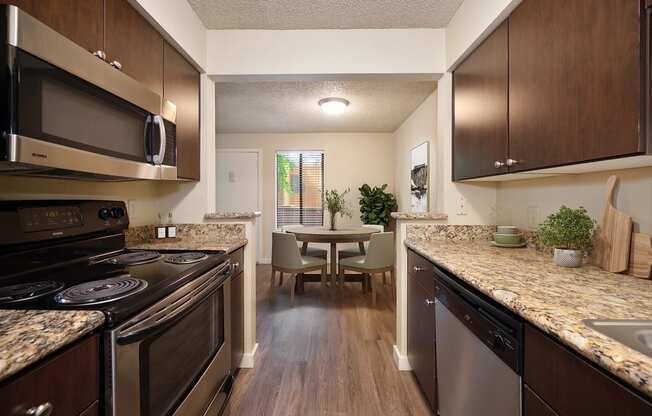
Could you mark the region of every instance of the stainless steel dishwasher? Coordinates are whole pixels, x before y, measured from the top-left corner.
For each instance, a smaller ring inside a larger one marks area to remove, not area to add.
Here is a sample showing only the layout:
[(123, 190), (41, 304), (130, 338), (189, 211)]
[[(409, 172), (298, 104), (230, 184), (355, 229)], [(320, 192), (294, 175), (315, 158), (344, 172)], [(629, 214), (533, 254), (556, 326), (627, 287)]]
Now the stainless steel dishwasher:
[(437, 377), (439, 405), (439, 415), (444, 416), (506, 416), (521, 415), (521, 391), (523, 323), (499, 305), (484, 299), (443, 270), (435, 267), (436, 306), (435, 304)]

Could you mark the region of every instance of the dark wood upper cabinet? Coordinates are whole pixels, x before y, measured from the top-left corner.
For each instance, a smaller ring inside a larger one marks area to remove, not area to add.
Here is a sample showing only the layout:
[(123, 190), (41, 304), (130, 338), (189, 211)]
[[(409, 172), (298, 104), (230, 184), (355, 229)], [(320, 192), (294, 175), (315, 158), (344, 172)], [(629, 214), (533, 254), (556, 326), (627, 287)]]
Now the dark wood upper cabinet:
[(178, 177), (193, 180), (200, 180), (200, 74), (182, 55), (166, 42), (164, 50), (164, 98), (174, 103), (177, 109), (176, 132)]
[(639, 0), (526, 0), (509, 16), (509, 156), (518, 162), (509, 171), (527, 170), (632, 154), (645, 151), (641, 122), (642, 113), (641, 52), (641, 4)]
[[(454, 154), (453, 175), (455, 180), (486, 176), (507, 172), (507, 168), (504, 164), (508, 156), (508, 22), (505, 21), (474, 51), (461, 63), (454, 73), (454, 129), (453, 150)], [(496, 167), (496, 162), (503, 164)]]
[(435, 320), (435, 287), (433, 265), (415, 253), (408, 251), (407, 326), (407, 347), (408, 359), (420, 387), (428, 401), (435, 415), (437, 412), (437, 390), (436, 367)]
[(125, 0), (106, 0), (105, 15), (105, 50), (108, 62), (117, 61), (121, 64), (122, 71), (163, 97), (163, 83), (164, 41), (161, 35)]
[(79, 45), (92, 52), (103, 50), (104, 42), (104, 0), (0, 0), (0, 4), (10, 4), (15, 5), (60, 33)]

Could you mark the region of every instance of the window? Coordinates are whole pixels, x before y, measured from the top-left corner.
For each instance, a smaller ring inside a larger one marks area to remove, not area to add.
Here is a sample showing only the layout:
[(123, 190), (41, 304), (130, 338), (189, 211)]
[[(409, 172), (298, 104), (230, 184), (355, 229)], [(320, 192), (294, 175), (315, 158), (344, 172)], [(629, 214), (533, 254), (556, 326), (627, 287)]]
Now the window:
[(323, 212), (322, 201), (324, 189), (323, 177), (324, 167), (324, 156), (322, 151), (279, 151), (276, 155), (276, 194), (276, 229), (289, 225), (298, 225), (319, 226), (323, 225)]

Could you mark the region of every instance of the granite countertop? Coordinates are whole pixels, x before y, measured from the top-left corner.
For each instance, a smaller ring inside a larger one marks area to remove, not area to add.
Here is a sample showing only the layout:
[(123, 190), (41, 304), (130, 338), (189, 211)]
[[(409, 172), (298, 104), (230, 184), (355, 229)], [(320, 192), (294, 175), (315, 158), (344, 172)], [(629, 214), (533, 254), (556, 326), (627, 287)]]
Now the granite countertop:
[(60, 348), (84, 336), (104, 323), (104, 313), (97, 311), (48, 311), (26, 310), (0, 310), (0, 380), (3, 380)]
[(398, 220), (448, 220), (448, 215), (444, 213), (434, 213), (426, 212), (422, 213), (404, 212), (393, 212), (389, 215), (394, 218)]
[(652, 320), (652, 281), (640, 279), (627, 275), (609, 273), (593, 266), (586, 266), (576, 269), (561, 268), (553, 263), (552, 259), (531, 249), (504, 249), (492, 247), (488, 242), (464, 242), (409, 240), (406, 245), (435, 263), (445, 268), (479, 290), (613, 374), (652, 397), (652, 358), (630, 348), (615, 340), (595, 331), (582, 323), (583, 319), (631, 319)]
[(254, 211), (250, 212), (222, 212), (208, 213), (203, 217), (207, 220), (234, 219), (252, 219), (261, 216), (262, 213), (259, 211)]
[(181, 238), (179, 239), (173, 239), (151, 240), (133, 243), (127, 243), (127, 249), (144, 250), (163, 250), (206, 251), (225, 251), (231, 253), (247, 244), (247, 239), (219, 240), (212, 240), (188, 238)]

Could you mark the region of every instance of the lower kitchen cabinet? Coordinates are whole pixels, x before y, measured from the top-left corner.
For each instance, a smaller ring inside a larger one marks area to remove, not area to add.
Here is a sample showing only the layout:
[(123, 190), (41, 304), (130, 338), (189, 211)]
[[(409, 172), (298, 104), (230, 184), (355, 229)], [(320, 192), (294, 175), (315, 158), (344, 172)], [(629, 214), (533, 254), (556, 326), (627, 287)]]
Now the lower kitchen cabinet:
[(99, 335), (94, 335), (83, 340), (48, 359), (37, 367), (18, 377), (0, 386), (0, 415), (7, 416), (20, 416), (34, 414), (39, 405), (51, 406), (51, 415), (82, 415), (87, 416), (100, 414), (98, 406), (100, 385), (99, 380), (100, 365), (99, 348)]
[(408, 255), (408, 293), (407, 318), (408, 326), (407, 330), (408, 340), (407, 350), (409, 362), (416, 378), (434, 413), (437, 411), (437, 392), (435, 350), (435, 304), (433, 266), (429, 262), (409, 250)]
[(239, 249), (231, 255), (231, 262), (234, 267), (235, 276), (231, 279), (231, 338), (232, 350), (231, 354), (232, 358), (232, 373), (235, 373), (240, 366), (244, 351), (244, 274), (242, 270), (243, 264), (243, 249)]
[(523, 387), (523, 412), (524, 416), (556, 416), (558, 415), (525, 384)]
[[(627, 387), (612, 378), (547, 335), (530, 325), (526, 325), (525, 336), (524, 371), (524, 383), (533, 391), (525, 395), (525, 416), (553, 415), (566, 416), (590, 415), (611, 416), (640, 416), (652, 414), (652, 404), (643, 399)], [(547, 404), (555, 413), (546, 413), (541, 403), (533, 403), (532, 392)]]

